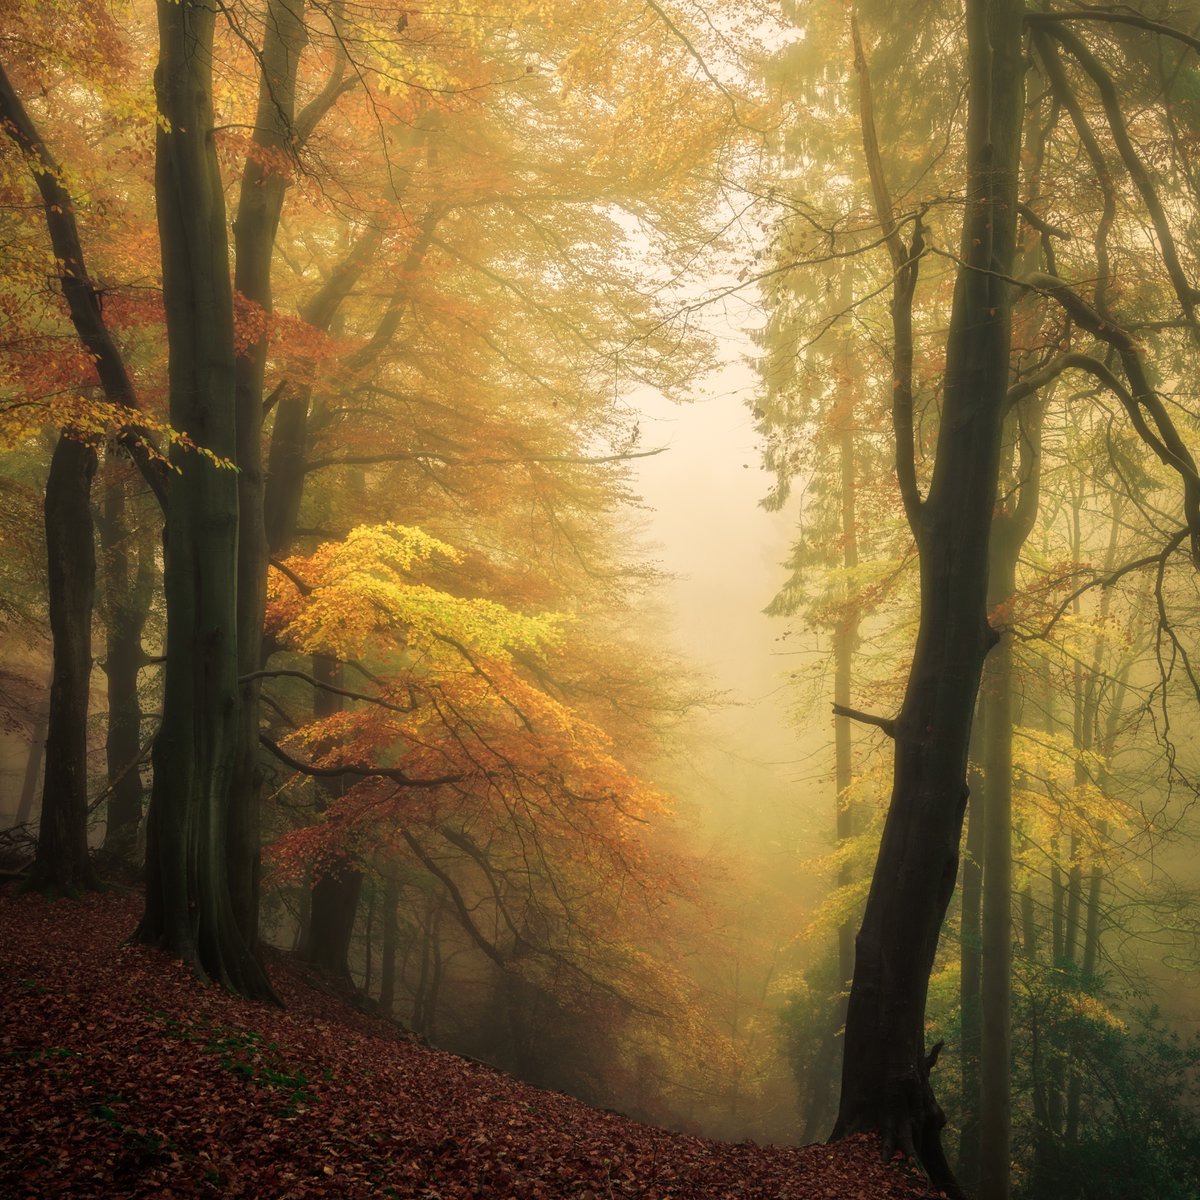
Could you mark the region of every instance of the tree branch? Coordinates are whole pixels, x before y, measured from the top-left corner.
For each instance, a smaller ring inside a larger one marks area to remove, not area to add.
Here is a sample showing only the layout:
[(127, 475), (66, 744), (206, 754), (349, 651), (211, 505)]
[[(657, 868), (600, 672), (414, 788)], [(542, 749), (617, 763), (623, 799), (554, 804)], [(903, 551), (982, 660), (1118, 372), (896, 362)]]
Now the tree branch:
[[(49, 236), (58, 265), (60, 283), (77, 336), (94, 362), (106, 399), (135, 415), (141, 410), (121, 353), (102, 314), (98, 293), (89, 276), (76, 222), (74, 200), (61, 181), (63, 174), (0, 64), (0, 125), (24, 154), (41, 196)], [(161, 506), (165, 509), (167, 494), (167, 465), (148, 451), (148, 432), (133, 421), (118, 432), (118, 441), (134, 461)]]
[(911, 244), (906, 248), (899, 232), (886, 182), (874, 121), (870, 78), (856, 18), (852, 10), (851, 26), (855, 52), (855, 65), (860, 81), (860, 115), (864, 152), (872, 185), (876, 213), (895, 272), (891, 308), (894, 350), (892, 407), (896, 475), (907, 519), (914, 534), (918, 536), (922, 503), (916, 476), (913, 415), (913, 343), (912, 308), (921, 256), (924, 252), (924, 233), (920, 214), (916, 216)]
[(498, 457), (458, 459), (433, 451), (388, 453), (375, 455), (348, 455), (337, 458), (310, 460), (305, 465), (306, 472), (341, 466), (365, 466), (414, 461), (433, 461), (445, 466), (462, 467), (495, 466), (515, 466), (536, 463), (558, 463), (574, 465), (600, 465), (656, 456), (667, 451), (668, 446), (645, 451), (634, 451), (604, 456), (536, 455), (525, 457), (502, 458)]
[(300, 679), (314, 687), (350, 699), (366, 702), (391, 711), (406, 715), (415, 711), (416, 705), (402, 706), (386, 701), (379, 697), (342, 688), (322, 681), (307, 673), (293, 669), (263, 669), (240, 676), (239, 683), (243, 683), (258, 679), (278, 678), (283, 677)]
[(1176, 40), (1200, 53), (1200, 39), (1169, 26), (1132, 12), (1119, 12), (1093, 8), (1075, 12), (1043, 12), (1027, 11), (1024, 15), (1025, 24), (1035, 27), (1052, 28), (1057, 24), (1070, 21), (1087, 21), (1126, 25)]
[(863, 712), (842, 704), (834, 703), (832, 709), (834, 715), (843, 717), (880, 728), (889, 737), (895, 738), (896, 723), (894, 719), (881, 717)]
[(306, 596), (311, 595), (314, 589), (280, 560), (276, 558), (270, 558), (270, 566), (278, 571), (293, 584), (302, 595)]
[(503, 970), (508, 970), (508, 960), (496, 947), (484, 937), (475, 924), (461, 892), (449, 875), (432, 860), (408, 830), (402, 827), (400, 831), (402, 837), (420, 863), (443, 885), (453, 904), (463, 929), (484, 954)]
[(1047, 32), (1064, 46), (1096, 84), (1114, 141), (1131, 180), (1142, 198), (1157, 233), (1161, 257), (1184, 313), (1191, 321), (1200, 293), (1189, 282), (1178, 257), (1174, 237), (1164, 209), (1151, 179), (1129, 136), (1115, 86), (1110, 75), (1079, 38), (1057, 24), (1046, 25)]
[(1109, 588), (1126, 575), (1149, 566), (1161, 567), (1189, 536), (1190, 531), (1186, 527), (1173, 534), (1160, 552), (1126, 563), (1105, 575), (1095, 577), (1076, 589), (1059, 604), (1044, 627), (1039, 631), (1031, 633), (1017, 633), (1013, 636), (1023, 641), (1045, 640), (1058, 622), (1079, 597), (1096, 587)]
[(415, 778), (395, 768), (377, 767), (366, 768), (353, 766), (321, 767), (300, 760), (291, 755), (264, 733), (260, 733), (259, 742), (282, 762), (296, 771), (315, 778), (336, 778), (349, 775), (365, 778), (387, 778), (407, 788), (432, 789), (461, 781), (465, 777), (460, 774), (429, 778)]

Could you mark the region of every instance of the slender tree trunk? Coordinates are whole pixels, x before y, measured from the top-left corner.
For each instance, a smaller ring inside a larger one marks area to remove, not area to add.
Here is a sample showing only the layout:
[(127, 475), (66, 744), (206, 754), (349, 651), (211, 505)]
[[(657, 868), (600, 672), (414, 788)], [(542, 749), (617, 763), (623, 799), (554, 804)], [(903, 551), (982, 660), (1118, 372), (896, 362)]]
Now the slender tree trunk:
[[(858, 544), (856, 522), (856, 458), (854, 438), (855, 409), (851, 381), (843, 380), (847, 399), (839, 414), (838, 442), (841, 485), (841, 517), (844, 567), (849, 575), (858, 567)], [(839, 715), (835, 720), (835, 781), (837, 792), (837, 839), (843, 848), (855, 834), (854, 812), (850, 800), (850, 788), (853, 781), (852, 732), (849, 718)], [(844, 597), (846, 611), (835, 632), (835, 703), (845, 706), (852, 704), (853, 658), (857, 647), (859, 622), (854, 598)], [(839, 983), (842, 989), (848, 988), (854, 969), (854, 923), (847, 919), (839, 929)], [(846, 888), (854, 882), (852, 866), (844, 861), (840, 869), (839, 885)], [(845, 1001), (842, 997), (837, 1006), (837, 1030), (845, 1021)]]
[(957, 1174), (959, 1181), (969, 1194), (974, 1194), (979, 1178), (980, 1132), (979, 1117), (981, 1032), (980, 1025), (981, 950), (982, 946), (981, 914), (985, 820), (985, 786), (982, 765), (982, 733), (986, 725), (987, 692), (984, 688), (979, 697), (972, 734), (968, 780), (970, 792), (968, 807), (965, 859), (962, 866), (960, 952), (961, 1085), (962, 1101)]
[[(1012, 633), (1005, 633), (989, 658), (985, 672), (986, 704), (984, 818), (980, 1032), (980, 1121), (979, 1200), (1006, 1200), (1009, 1194), (1011, 1123), (1009, 1088), (1011, 981), (1012, 843)], [(1006, 530), (993, 526), (990, 594), (994, 605), (1008, 602), (1015, 591), (1016, 546)]]
[[(840, 1057), (848, 991), (854, 965), (854, 920), (846, 919), (838, 929), (838, 982), (828, 1031), (813, 1063), (803, 1135), (805, 1143), (814, 1140), (828, 1123), (829, 1097)], [(843, 375), (841, 382), (846, 401), (839, 411), (838, 445), (841, 482), (841, 512), (843, 565), (849, 572), (858, 566), (853, 381)], [(835, 814), (837, 842), (844, 848), (854, 835), (856, 822), (850, 794), (853, 778), (852, 737), (851, 720), (839, 714), (835, 718)], [(853, 658), (857, 646), (859, 622), (852, 597), (844, 596), (845, 613), (834, 628), (833, 643), (835, 665), (834, 704), (846, 707), (852, 705)], [(853, 867), (845, 860), (839, 870), (838, 885), (844, 889), (854, 883)], [(852, 297), (846, 294), (843, 307), (849, 307)]]
[(90, 490), (97, 463), (95, 448), (79, 439), (61, 435), (52, 457), (44, 504), (48, 559), (49, 613), (53, 642), (53, 670), (46, 740), (46, 760), (36, 857), (26, 886), (31, 889), (70, 895), (99, 886), (89, 856), (87, 840), (87, 723), (91, 669), (91, 625), (95, 586), (95, 556)]
[(445, 964), (441, 949), (440, 928), (445, 910), (440, 904), (433, 913), (431, 939), (431, 967), (426, 994), (424, 1018), (424, 1031), (427, 1038), (432, 1041), (437, 1037), (438, 1011)]
[(394, 1012), (397, 945), (398, 938), (397, 913), (400, 896), (399, 877), (395, 871), (390, 871), (385, 878), (382, 903), (383, 911), (382, 915), (383, 925), (380, 969), (381, 973), (380, 991), (378, 1000), (380, 1013), (385, 1017), (391, 1018)]
[[(971, 915), (978, 948), (967, 980), (967, 954), (964, 948), (964, 998), (968, 981), (975, 991), (975, 1011), (969, 1015), (964, 1005), (964, 1067), (969, 1032), (976, 1058), (974, 1079), (968, 1080), (964, 1069), (964, 1104), (974, 1120), (970, 1150), (977, 1153), (972, 1174), (962, 1180), (983, 1200), (1007, 1200), (1010, 1180), (1011, 1118), (1009, 1084), (1011, 1004), (1012, 903), (1012, 817), (1014, 697), (1012, 636), (1007, 617), (1016, 589), (1016, 570), (1022, 549), (1035, 524), (1040, 499), (1042, 403), (1033, 400), (1006, 420), (1006, 497), (993, 516), (989, 544), (988, 610), (1000, 616), (1001, 639), (985, 664), (977, 719), (982, 723), (971, 739), (982, 751), (982, 786), (971, 799), (971, 844), (979, 864)], [(1018, 466), (1010, 468), (1015, 453)]]
[(1022, 948), (1024, 956), (1030, 963), (1037, 960), (1039, 941), (1035, 915), (1034, 898), (1032, 888), (1028, 883), (1022, 890), (1020, 899), (1022, 928)]
[[(230, 797), (239, 735), (237, 616), (238, 485), (236, 472), (192, 451), (175, 447), (168, 508), (164, 581), (167, 606), (166, 666), (162, 724), (153, 749), (154, 781), (147, 830), (147, 902), (137, 938), (182, 957), (200, 973), (246, 996), (270, 996), (270, 986), (239, 926), (231, 900), (227, 854)], [(192, 0), (159, 0), (160, 61), (154, 78), (162, 121), (157, 137), (156, 182), (168, 343), (171, 424), (194, 442), (230, 464), (236, 459), (233, 322), (223, 191), (213, 132), (212, 55), (215, 9)]]
[(142, 714), (137, 681), (145, 658), (141, 640), (153, 597), (154, 571), (153, 552), (130, 522), (127, 482), (121, 477), (118, 463), (110, 456), (106, 464), (103, 511), (100, 527), (102, 555), (103, 613), (106, 629), (104, 669), (107, 678), (108, 718), (106, 753), (109, 787), (104, 851), (133, 865), (137, 857), (138, 830), (142, 817), (143, 791), (140, 774), (135, 765), (142, 750)]
[[(1101, 903), (1104, 875), (1103, 868), (1097, 863), (1092, 867), (1089, 878), (1086, 928), (1081, 969), (1083, 985), (1088, 986), (1091, 982), (1096, 970), (1099, 954)], [(1069, 1077), (1067, 1091), (1065, 1138), (1068, 1147), (1077, 1144), (1081, 1116), (1083, 1075), (1073, 1064)]]
[[(436, 902), (431, 896), (426, 906), (425, 919), (421, 924), (418, 933), (420, 940), (420, 962), (417, 983), (414, 991), (412, 1023), (413, 1029), (423, 1036), (428, 1036), (427, 1008), (427, 994), (431, 985), (432, 967), (432, 949), (435, 935), (433, 931), (433, 918)], [(497, 994), (501, 985), (497, 982)]]
[(928, 1080), (937, 1052), (926, 1053), (924, 1034), (925, 1004), (938, 938), (957, 875), (958, 853), (967, 793), (965, 780), (971, 722), (984, 657), (997, 638), (987, 623), (987, 546), (996, 496), (1011, 339), (1011, 300), (1006, 278), (1013, 267), (1023, 85), (1021, 38), (1023, 5), (1013, 0), (968, 0), (968, 176), (960, 268), (948, 334), (945, 388), (932, 481), (923, 502), (915, 493), (910, 420), (897, 412), (898, 467), (920, 554), (921, 607), (919, 631), (903, 705), (895, 724), (894, 790), (856, 950), (855, 975), (849, 1003), (840, 1112), (833, 1136), (879, 1128), (886, 1155), (897, 1147), (921, 1160), (936, 1185), (958, 1192), (939, 1140), (945, 1119)]
[(362, 994), (369, 999), (373, 982), (374, 964), (373, 944), (374, 928), (377, 904), (377, 890), (373, 881), (367, 881), (368, 898), (365, 918), (364, 939), (365, 943)]
[(29, 822), (32, 812), (45, 753), (48, 718), (45, 710), (38, 712), (32, 733), (29, 751), (26, 761), (15, 824), (21, 827)]
[(303, 0), (270, 0), (267, 6), (263, 44), (259, 58), (260, 86), (253, 139), (256, 150), (248, 156), (242, 176), (234, 233), (236, 294), (263, 324), (259, 336), (236, 358), (234, 374), (238, 484), (237, 638), (240, 684), (240, 709), (228, 831), (231, 894), (235, 916), (244, 939), (252, 946), (257, 945), (260, 865), (260, 812), (262, 777), (259, 754), (261, 678), (250, 678), (262, 665), (268, 550), (264, 513), (264, 482), (262, 456), (263, 386), (268, 344), (267, 318), (272, 312), (271, 263), (289, 173), (283, 166), (295, 135), (296, 82), (299, 60), (307, 41)]

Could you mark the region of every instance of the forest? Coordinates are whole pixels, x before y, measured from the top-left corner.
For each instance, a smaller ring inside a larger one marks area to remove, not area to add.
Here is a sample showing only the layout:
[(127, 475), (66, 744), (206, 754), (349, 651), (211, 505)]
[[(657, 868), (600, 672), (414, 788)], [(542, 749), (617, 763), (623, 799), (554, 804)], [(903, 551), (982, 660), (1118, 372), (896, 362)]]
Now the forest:
[(1200, 3), (1054, 0), (441, 0), (0, 0), (0, 1194), (7, 1196), (692, 1197), (1003, 1200), (1196, 1200), (1200, 1178)]

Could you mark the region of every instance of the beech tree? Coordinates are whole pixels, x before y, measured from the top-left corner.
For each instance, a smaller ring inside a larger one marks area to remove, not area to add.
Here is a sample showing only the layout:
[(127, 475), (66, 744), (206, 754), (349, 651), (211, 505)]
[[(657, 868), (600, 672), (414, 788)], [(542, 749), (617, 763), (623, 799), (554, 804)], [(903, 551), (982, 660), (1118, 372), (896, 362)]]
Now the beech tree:
[(168, 492), (164, 580), (167, 614), (165, 685), (162, 722), (153, 750), (154, 782), (148, 819), (146, 909), (136, 937), (181, 957), (200, 973), (250, 997), (270, 995), (267, 979), (236, 919), (231, 898), (226, 850), (240, 708), (236, 610), (238, 500), (237, 496), (234, 329), (223, 187), (213, 136), (213, 39), (216, 10), (188, 0), (158, 4), (159, 58), (155, 79), (161, 121), (156, 140), (156, 185), (168, 346), (171, 424), (205, 452), (175, 449), (171, 456), (176, 472)]

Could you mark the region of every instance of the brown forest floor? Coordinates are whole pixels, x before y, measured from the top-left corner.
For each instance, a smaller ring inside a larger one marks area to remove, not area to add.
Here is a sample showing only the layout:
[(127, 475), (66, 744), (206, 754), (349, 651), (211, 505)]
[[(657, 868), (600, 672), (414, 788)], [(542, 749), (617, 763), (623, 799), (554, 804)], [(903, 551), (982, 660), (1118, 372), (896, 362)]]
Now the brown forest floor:
[(0, 895), (0, 1195), (6, 1198), (219, 1196), (226, 1197), (381, 1197), (615, 1200), (624, 1199), (916, 1200), (931, 1195), (905, 1168), (881, 1164), (875, 1142), (863, 1137), (832, 1147), (782, 1148), (727, 1144), (665, 1131), (523, 1084), (485, 1066), (424, 1047), (384, 1021), (364, 1015), (319, 989), (285, 961), (272, 963), (272, 976), (286, 1010), (250, 1003), (198, 983), (180, 963), (123, 942), (136, 923), (138, 900), (106, 894), (77, 902)]

